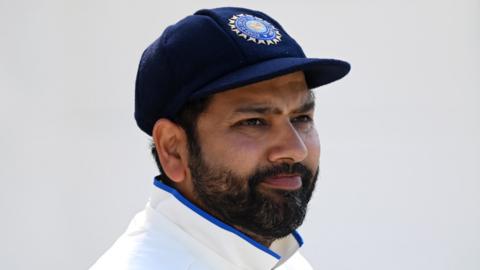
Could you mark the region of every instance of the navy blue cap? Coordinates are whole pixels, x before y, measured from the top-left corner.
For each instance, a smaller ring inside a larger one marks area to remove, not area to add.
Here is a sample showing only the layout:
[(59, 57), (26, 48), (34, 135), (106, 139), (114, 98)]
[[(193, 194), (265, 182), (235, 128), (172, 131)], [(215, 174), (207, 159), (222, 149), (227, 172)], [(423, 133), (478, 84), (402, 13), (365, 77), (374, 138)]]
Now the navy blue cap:
[(207, 10), (200, 10), (170, 26), (143, 53), (138, 69), (135, 94), (135, 118), (139, 127), (150, 136), (156, 121), (161, 118), (172, 119), (187, 102), (223, 91), (272, 78), (303, 69), (307, 84), (310, 89), (335, 81), (345, 76), (350, 71), (350, 65), (342, 60), (307, 58), (301, 48), (294, 39), (289, 36), (278, 22), (262, 12), (241, 8), (226, 7)]

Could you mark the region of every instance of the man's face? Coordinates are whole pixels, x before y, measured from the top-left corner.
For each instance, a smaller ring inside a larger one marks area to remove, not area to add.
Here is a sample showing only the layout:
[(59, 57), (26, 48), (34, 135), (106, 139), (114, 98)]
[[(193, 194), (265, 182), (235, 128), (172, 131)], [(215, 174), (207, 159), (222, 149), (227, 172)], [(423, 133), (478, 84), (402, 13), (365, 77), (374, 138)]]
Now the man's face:
[(307, 89), (303, 72), (296, 72), (266, 81), (215, 94), (206, 110), (199, 116), (197, 124), (197, 147), (190, 148), (189, 165), (193, 190), (192, 196), (197, 203), (225, 222), (246, 232), (267, 239), (275, 239), (288, 235), (301, 224), (304, 218), (307, 204), (311, 196), (317, 176), (320, 151), (319, 139), (313, 123), (313, 94)]

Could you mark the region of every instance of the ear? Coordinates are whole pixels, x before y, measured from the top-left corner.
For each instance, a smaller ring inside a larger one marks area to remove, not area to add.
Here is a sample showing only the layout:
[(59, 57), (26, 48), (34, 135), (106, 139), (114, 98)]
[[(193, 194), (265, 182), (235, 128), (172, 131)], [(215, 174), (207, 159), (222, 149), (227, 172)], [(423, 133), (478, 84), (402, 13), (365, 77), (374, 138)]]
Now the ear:
[(162, 118), (155, 123), (153, 128), (152, 135), (160, 162), (165, 173), (172, 181), (179, 183), (185, 180), (187, 172), (186, 148), (187, 144), (186, 135), (183, 129), (168, 119)]

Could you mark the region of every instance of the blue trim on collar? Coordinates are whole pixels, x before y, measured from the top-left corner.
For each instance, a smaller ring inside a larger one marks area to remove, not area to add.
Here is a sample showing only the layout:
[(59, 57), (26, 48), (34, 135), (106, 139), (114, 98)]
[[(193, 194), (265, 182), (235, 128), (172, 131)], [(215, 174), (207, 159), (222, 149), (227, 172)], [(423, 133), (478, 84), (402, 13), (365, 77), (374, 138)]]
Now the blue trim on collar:
[(304, 242), (302, 238), (298, 232), (295, 229), (292, 233), (296, 240), (300, 248), (304, 243)]
[[(154, 181), (154, 185), (159, 188), (171, 194), (182, 203), (189, 208), (198, 214), (212, 223), (222, 228), (235, 234), (259, 249), (269, 254), (277, 259), (281, 259), (280, 255), (261, 244), (257, 242), (238, 230), (224, 223), (206, 212), (195, 205), (186, 198), (175, 189), (165, 184), (159, 180), (155, 178)], [(303, 240), (295, 230), (293, 233), (300, 246), (303, 244)]]

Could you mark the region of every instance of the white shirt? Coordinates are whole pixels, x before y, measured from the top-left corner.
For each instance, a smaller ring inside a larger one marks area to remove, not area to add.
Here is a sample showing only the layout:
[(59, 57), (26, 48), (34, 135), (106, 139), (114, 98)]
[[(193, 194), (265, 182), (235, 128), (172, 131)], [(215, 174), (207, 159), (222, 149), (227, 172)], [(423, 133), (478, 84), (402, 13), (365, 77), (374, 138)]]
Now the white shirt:
[(296, 231), (284, 238), (275, 240), (269, 248), (262, 245), (231, 226), (224, 223), (201, 209), (189, 201), (175, 189), (155, 179), (155, 187), (145, 209), (136, 215), (130, 224), (127, 230), (99, 260), (89, 270), (161, 270), (165, 269), (170, 270), (238, 270), (242, 269), (263, 270), (275, 269), (282, 270), (308, 270), (313, 269), (310, 265), (298, 251), (303, 242), (300, 236)]

